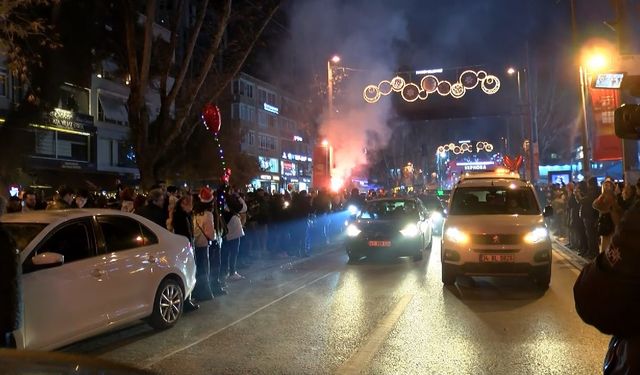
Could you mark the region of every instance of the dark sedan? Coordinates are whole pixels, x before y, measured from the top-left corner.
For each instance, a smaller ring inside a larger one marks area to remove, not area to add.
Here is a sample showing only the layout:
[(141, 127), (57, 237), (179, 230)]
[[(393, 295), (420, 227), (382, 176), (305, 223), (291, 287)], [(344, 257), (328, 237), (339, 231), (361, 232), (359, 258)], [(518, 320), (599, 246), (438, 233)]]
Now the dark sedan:
[(364, 257), (380, 255), (395, 257), (410, 256), (417, 261), (422, 259), (424, 250), (430, 248), (432, 240), (432, 226), (427, 211), (420, 200), (416, 198), (392, 198), (372, 200), (367, 202), (353, 223), (349, 224), (346, 230), (347, 239), (346, 248), (350, 263), (356, 262)]

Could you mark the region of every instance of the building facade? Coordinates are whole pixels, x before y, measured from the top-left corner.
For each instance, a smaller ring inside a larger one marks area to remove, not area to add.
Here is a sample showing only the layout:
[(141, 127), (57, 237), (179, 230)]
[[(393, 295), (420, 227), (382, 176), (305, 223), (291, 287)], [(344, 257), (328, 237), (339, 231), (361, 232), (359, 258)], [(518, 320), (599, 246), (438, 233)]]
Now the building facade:
[(261, 172), (251, 183), (252, 188), (262, 188), (268, 191), (300, 190), (308, 190), (311, 183), (312, 166), (313, 134), (303, 104), (291, 95), (273, 85), (242, 72), (232, 83), (229, 91), (230, 99), (230, 108), (226, 111), (222, 110), (223, 116), (228, 123), (241, 129), (242, 138), (241, 150), (257, 159)]

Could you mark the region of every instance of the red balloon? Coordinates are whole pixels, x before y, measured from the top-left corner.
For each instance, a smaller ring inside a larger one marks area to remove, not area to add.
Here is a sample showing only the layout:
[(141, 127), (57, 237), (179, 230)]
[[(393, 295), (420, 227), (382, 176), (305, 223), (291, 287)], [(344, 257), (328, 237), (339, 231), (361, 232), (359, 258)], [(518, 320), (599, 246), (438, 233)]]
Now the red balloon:
[(218, 107), (210, 103), (209, 103), (204, 106), (202, 113), (202, 117), (208, 130), (214, 133), (214, 134), (219, 132), (221, 127), (221, 120), (220, 111)]

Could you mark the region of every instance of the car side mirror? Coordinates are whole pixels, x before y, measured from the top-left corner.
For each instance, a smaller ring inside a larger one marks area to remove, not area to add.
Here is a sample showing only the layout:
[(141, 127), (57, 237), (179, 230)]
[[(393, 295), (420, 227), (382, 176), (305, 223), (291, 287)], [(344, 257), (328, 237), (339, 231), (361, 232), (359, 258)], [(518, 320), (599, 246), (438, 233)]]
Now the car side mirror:
[(544, 208), (543, 215), (545, 217), (549, 217), (553, 216), (553, 210), (552, 206), (547, 206)]
[(50, 268), (60, 266), (64, 264), (64, 255), (58, 253), (52, 252), (46, 252), (37, 255), (31, 258), (31, 261), (34, 267), (38, 269)]

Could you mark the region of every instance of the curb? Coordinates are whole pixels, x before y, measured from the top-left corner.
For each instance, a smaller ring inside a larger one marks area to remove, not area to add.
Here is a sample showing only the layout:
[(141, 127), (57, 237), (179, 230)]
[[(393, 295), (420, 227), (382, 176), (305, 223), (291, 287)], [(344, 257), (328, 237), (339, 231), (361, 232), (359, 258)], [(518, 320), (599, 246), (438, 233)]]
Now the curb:
[(553, 242), (555, 246), (555, 250), (561, 253), (566, 258), (568, 262), (578, 269), (581, 270), (584, 266), (590, 262), (590, 261), (580, 256), (574, 251), (570, 249), (558, 240), (554, 239), (553, 238)]

